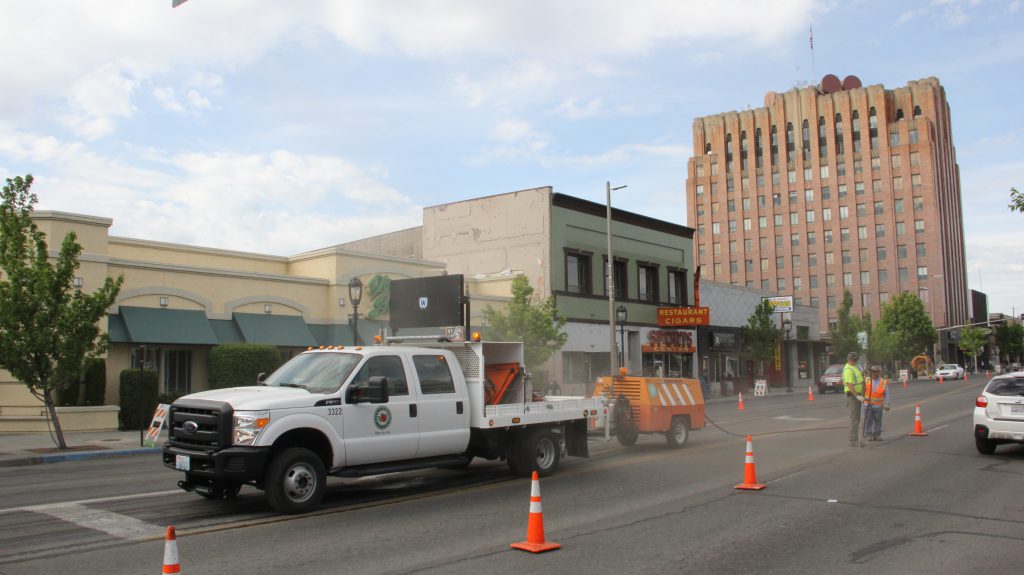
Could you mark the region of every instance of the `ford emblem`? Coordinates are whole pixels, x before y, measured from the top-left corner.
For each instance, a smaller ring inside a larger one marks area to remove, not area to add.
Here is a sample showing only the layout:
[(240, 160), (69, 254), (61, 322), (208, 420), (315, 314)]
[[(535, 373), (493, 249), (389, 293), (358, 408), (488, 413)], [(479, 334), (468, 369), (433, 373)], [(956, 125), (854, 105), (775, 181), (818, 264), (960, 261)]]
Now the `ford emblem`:
[(198, 429), (198, 425), (196, 422), (189, 420), (182, 425), (182, 429), (184, 433), (190, 434), (195, 433)]

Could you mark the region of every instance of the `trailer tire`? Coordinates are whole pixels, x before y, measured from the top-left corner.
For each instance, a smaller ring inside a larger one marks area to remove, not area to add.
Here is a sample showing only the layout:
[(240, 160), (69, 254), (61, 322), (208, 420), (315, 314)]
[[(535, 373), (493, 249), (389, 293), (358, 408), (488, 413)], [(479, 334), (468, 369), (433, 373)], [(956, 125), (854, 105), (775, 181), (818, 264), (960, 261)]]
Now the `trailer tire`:
[[(528, 476), (535, 470), (541, 478), (553, 474), (559, 465), (561, 452), (561, 444), (559, 436), (550, 430), (536, 430), (524, 436), (518, 445), (517, 454), (509, 458), (510, 468), (517, 476)], [(514, 469), (511, 461), (516, 461)]]
[(673, 418), (669, 429), (666, 433), (667, 442), (670, 448), (680, 448), (684, 446), (688, 440), (689, 430), (686, 418), (678, 416)]
[(268, 502), (278, 512), (289, 514), (305, 513), (317, 507), (323, 496), (326, 485), (326, 473), (323, 461), (313, 452), (304, 448), (293, 447), (284, 450), (274, 456), (266, 472), (265, 489)]

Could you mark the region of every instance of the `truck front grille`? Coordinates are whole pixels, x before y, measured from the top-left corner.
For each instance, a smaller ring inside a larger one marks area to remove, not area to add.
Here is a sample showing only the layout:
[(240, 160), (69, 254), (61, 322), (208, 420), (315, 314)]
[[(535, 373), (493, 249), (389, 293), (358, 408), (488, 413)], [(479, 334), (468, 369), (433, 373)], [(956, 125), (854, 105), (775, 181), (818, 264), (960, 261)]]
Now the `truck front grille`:
[(222, 448), (230, 445), (231, 423), (233, 412), (229, 405), (212, 402), (206, 402), (202, 405), (177, 402), (171, 406), (169, 422), (169, 442), (180, 447), (201, 450)]

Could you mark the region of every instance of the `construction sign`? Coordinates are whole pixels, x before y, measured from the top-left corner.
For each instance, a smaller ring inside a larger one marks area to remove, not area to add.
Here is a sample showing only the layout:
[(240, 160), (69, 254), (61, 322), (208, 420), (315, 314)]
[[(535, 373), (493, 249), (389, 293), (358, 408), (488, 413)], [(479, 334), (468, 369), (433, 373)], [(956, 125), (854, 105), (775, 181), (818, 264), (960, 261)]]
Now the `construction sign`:
[(156, 447), (160, 432), (165, 422), (169, 408), (169, 404), (158, 404), (154, 414), (153, 418), (144, 438), (143, 445), (149, 447)]

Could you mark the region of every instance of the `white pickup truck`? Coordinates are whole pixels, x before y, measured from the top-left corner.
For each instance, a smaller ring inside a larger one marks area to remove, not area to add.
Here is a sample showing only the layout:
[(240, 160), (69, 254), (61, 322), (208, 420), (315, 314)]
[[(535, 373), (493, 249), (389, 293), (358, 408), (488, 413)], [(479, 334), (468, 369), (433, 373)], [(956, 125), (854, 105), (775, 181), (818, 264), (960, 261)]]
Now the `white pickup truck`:
[(213, 499), (233, 498), (244, 484), (264, 490), (271, 506), (283, 513), (303, 513), (316, 507), (324, 496), (326, 476), (354, 477), (434, 467), (465, 467), (476, 457), (491, 460), (504, 458), (514, 475), (551, 474), (564, 454), (588, 457), (587, 434), (589, 424), (604, 427), (608, 410), (602, 398), (563, 397), (534, 399), (523, 364), (523, 344), (482, 342), (464, 343), (431, 342), (413, 346), (387, 345), (314, 348), (297, 355), (256, 386), (205, 391), (182, 397), (172, 404), (168, 417), (170, 434), (163, 448), (163, 465), (186, 474), (179, 487)]

